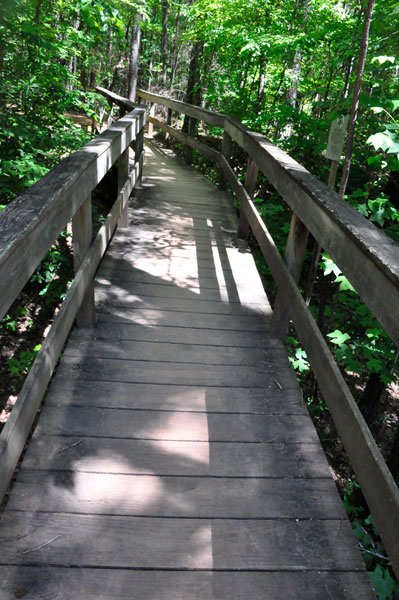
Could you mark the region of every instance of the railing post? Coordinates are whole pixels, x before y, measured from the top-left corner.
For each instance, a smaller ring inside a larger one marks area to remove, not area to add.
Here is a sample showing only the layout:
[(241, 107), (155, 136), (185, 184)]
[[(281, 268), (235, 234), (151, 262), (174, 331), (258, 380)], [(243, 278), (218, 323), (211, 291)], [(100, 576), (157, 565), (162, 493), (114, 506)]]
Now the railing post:
[[(230, 135), (225, 131), (224, 131), (222, 147), (222, 154), (228, 162), (230, 159), (232, 147), (232, 139)], [(223, 172), (223, 170), (221, 167), (219, 177), (219, 190), (226, 190), (226, 179)]]
[[(166, 123), (167, 125), (171, 126), (172, 120), (172, 109), (168, 108), (167, 110), (167, 114)], [(169, 136), (170, 137), (168, 132), (165, 132), (165, 142), (169, 140)]]
[[(73, 247), (74, 267), (74, 272), (76, 274), (90, 248), (92, 241), (92, 212), (91, 193), (86, 199), (72, 218)], [(76, 322), (77, 326), (82, 328), (87, 327), (94, 327), (96, 319), (95, 314), (94, 291), (94, 283), (91, 282), (76, 318)]]
[[(300, 276), (309, 233), (307, 228), (295, 213), (293, 214), (285, 253), (285, 261), (288, 269), (295, 282), (298, 283)], [(276, 297), (270, 329), (270, 335), (284, 340), (288, 332), (289, 320), (286, 304), (290, 299), (284, 299), (278, 290)]]
[[(139, 160), (143, 150), (144, 144), (144, 127), (136, 134), (136, 139), (131, 142), (131, 147), (134, 152), (134, 156), (135, 164)], [(135, 188), (140, 187), (141, 183), (142, 173), (142, 168), (141, 166), (138, 178), (137, 177)]]
[[(118, 195), (126, 182), (129, 172), (129, 146), (120, 156), (118, 160)], [(128, 227), (128, 201), (126, 205), (122, 211), (118, 224), (119, 227)]]
[[(253, 159), (249, 158), (248, 160), (245, 183), (245, 187), (247, 192), (251, 199), (254, 197), (255, 192), (258, 173), (258, 165)], [(238, 227), (237, 237), (240, 239), (247, 239), (249, 230), (249, 224), (243, 210), (241, 210), (240, 215)]]
[[(150, 108), (149, 113), (150, 117), (154, 117), (155, 115), (155, 107), (156, 109), (155, 103), (151, 102), (150, 104)], [(148, 133), (149, 137), (153, 137), (153, 132), (154, 128), (153, 123), (152, 124), (149, 120), (148, 125)]]
[[(196, 129), (196, 119), (193, 117), (189, 117), (188, 122), (188, 130), (187, 132), (189, 136), (194, 138), (195, 137)], [(193, 153), (193, 149), (192, 147), (187, 145), (186, 147), (185, 158), (185, 164), (189, 167), (192, 163)]]

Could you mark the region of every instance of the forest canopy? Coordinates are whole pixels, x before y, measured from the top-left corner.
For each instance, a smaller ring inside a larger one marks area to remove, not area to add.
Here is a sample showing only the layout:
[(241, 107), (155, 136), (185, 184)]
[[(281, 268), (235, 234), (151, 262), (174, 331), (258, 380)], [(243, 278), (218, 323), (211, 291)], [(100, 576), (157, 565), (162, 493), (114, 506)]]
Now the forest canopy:
[[(366, 4), (359, 0), (186, 0), (173, 2), (166, 0), (2, 0), (0, 15), (0, 94), (1, 116), (0, 138), (1, 150), (0, 191), (4, 204), (82, 142), (82, 131), (67, 128), (65, 112), (80, 112), (99, 117), (102, 102), (94, 92), (96, 83), (131, 98), (136, 85), (235, 116), (249, 126), (266, 134), (290, 152), (317, 176), (325, 179), (329, 164), (323, 158), (331, 120), (350, 111)], [(396, 112), (399, 106), (398, 77), (399, 3), (395, 0), (376, 0), (370, 32), (369, 48), (362, 85), (349, 191), (377, 188), (385, 191), (398, 203), (398, 146)], [(381, 210), (373, 219), (382, 221)]]

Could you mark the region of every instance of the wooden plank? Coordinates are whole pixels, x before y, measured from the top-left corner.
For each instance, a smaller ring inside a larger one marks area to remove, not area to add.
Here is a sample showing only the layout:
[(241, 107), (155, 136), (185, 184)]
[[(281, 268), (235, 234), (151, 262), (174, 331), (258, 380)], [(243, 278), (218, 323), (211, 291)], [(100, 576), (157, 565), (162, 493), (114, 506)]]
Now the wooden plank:
[(200, 442), (155, 440), (143, 440), (45, 435), (41, 436), (35, 434), (29, 444), (21, 469), (56, 470), (70, 470), (83, 472), (133, 474), (223, 477), (312, 478), (332, 478), (325, 456), (321, 451), (319, 442), (281, 443)]
[[(157, 278), (149, 273), (135, 268), (124, 261), (120, 265), (118, 259), (112, 261), (108, 261), (108, 266), (102, 262), (97, 273), (96, 280), (98, 284), (106, 286), (111, 285), (111, 281), (116, 286), (121, 285), (128, 286), (128, 289), (133, 288), (132, 284), (141, 285), (143, 290), (148, 285), (177, 288), (197, 294), (201, 291), (201, 295), (210, 293), (212, 295), (217, 289), (220, 298), (220, 291), (228, 289), (226, 283), (230, 285), (234, 284), (234, 277), (224, 274), (225, 283), (218, 282), (214, 269), (208, 269), (207, 275), (199, 275), (197, 270), (197, 277), (188, 277), (184, 272), (181, 280), (177, 281), (171, 274), (167, 274), (161, 278)], [(245, 284), (248, 292), (257, 291), (257, 281), (247, 280)], [(205, 268), (201, 272), (206, 273)], [(201, 278), (201, 285), (198, 283)], [(195, 266), (192, 270), (194, 273)]]
[(141, 108), (139, 104), (133, 102), (111, 91), (96, 85), (95, 89), (102, 94), (108, 99), (112, 102), (124, 108), (129, 108), (127, 109), (132, 110), (135, 108)]
[[(158, 325), (150, 327), (127, 323), (122, 325), (117, 323), (98, 323), (95, 329), (89, 333), (96, 339), (103, 340), (132, 340), (164, 343), (201, 344), (215, 346), (233, 346), (237, 348), (282, 348), (282, 342), (269, 337), (265, 332), (249, 331), (237, 331), (193, 328), (189, 327), (175, 327)], [(86, 340), (86, 333), (74, 330), (72, 334), (72, 339)]]
[(145, 571), (97, 569), (58, 567), (11, 567), (0, 567), (1, 588), (3, 600), (14, 600), (18, 591), (25, 590), (28, 598), (44, 600), (53, 600), (58, 597), (64, 600), (77, 600), (84, 589), (85, 600), (112, 600), (116, 598), (131, 599), (133, 589), (136, 596), (142, 600), (209, 600), (220, 600), (225, 597), (231, 600), (265, 600), (265, 589), (269, 600), (297, 600), (302, 597), (308, 600), (320, 600), (320, 598), (344, 598), (348, 600), (375, 600), (367, 574), (358, 572), (308, 572), (299, 573), (286, 571), (264, 572), (224, 572), (152, 571), (150, 575)]
[(98, 137), (64, 160), (0, 213), (0, 318), (4, 315), (49, 248), (89, 194), (102, 179), (113, 164), (130, 143), (145, 121), (145, 110), (135, 109)]
[(293, 370), (287, 368), (286, 361), (281, 362), (280, 369), (277, 361), (273, 363), (265, 362), (256, 366), (239, 365), (229, 366), (204, 363), (176, 363), (172, 360), (168, 361), (138, 361), (84, 357), (84, 363), (81, 356), (77, 357), (65, 357), (59, 367), (60, 373), (65, 374), (66, 369), (73, 369), (79, 372), (79, 377), (87, 380), (112, 381), (139, 383), (158, 383), (178, 385), (263, 388), (268, 387), (274, 389), (276, 379), (282, 387), (293, 387), (297, 384), (295, 375)]
[(179, 113), (186, 114), (199, 120), (218, 127), (224, 127), (224, 115), (211, 111), (183, 102), (152, 93), (140, 89), (136, 91), (138, 97), (148, 101), (156, 103), (171, 109)]
[[(92, 227), (92, 211), (91, 194), (88, 196), (72, 219), (73, 247), (74, 269), (75, 276), (78, 271), (91, 245), (93, 236)], [(91, 283), (88, 287), (87, 292), (80, 308), (76, 316), (77, 327), (93, 327), (95, 323), (94, 285)]]
[(216, 347), (198, 344), (194, 345), (177, 343), (146, 342), (122, 340), (90, 339), (75, 338), (69, 342), (64, 352), (64, 356), (79, 358), (83, 361), (86, 357), (93, 358), (116, 359), (146, 361), (163, 361), (177, 363), (185, 363), (223, 365), (240, 365), (273, 367), (276, 372), (284, 366), (290, 368), (285, 349), (279, 350), (275, 348), (265, 349), (251, 349), (251, 352), (244, 352), (242, 348), (223, 346)]
[(33, 471), (23, 470), (14, 486), (6, 509), (31, 512), (43, 510), (43, 497), (46, 512), (166, 517), (268, 519), (278, 518), (325, 519), (344, 519), (345, 513), (334, 483), (331, 479), (263, 479), (172, 477), (75, 472)]
[(311, 421), (308, 415), (276, 415), (272, 417), (263, 415), (212, 413), (208, 414), (188, 412), (152, 411), (138, 410), (133, 413), (125, 410), (78, 406), (63, 407), (45, 406), (36, 429), (38, 434), (108, 437), (134, 439), (195, 441), (284, 442), (291, 443), (305, 440), (317, 443), (318, 439)]
[[(258, 174), (258, 165), (253, 159), (249, 158), (248, 161), (245, 182), (245, 189), (251, 199), (253, 199), (256, 190), (256, 186)], [(242, 239), (247, 239), (249, 231), (249, 224), (247, 219), (243, 210), (241, 210), (237, 236)], [(222, 172), (224, 171), (222, 163), (221, 165)]]
[(399, 539), (395, 532), (399, 530), (399, 490), (367, 425), (327, 345), (295, 283), (288, 271), (265, 225), (258, 214), (253, 204), (249, 201), (246, 209), (249, 222), (276, 281), (285, 296), (290, 298), (290, 314), (318, 381), (354, 470), (395, 570), (399, 574)]
[[(254, 305), (254, 311), (258, 312), (257, 307), (262, 299), (257, 293), (257, 290), (250, 290), (245, 293), (245, 301), (243, 298), (243, 291), (234, 299), (228, 299), (228, 287), (219, 288), (217, 280), (209, 278), (209, 287), (201, 288), (198, 286), (189, 288), (171, 284), (166, 281), (159, 283), (149, 282), (147, 277), (146, 283), (129, 280), (118, 279), (112, 276), (108, 278), (96, 278), (96, 289), (98, 298), (102, 297), (105, 298), (109, 295), (110, 299), (116, 302), (122, 298), (129, 303), (138, 297), (147, 298), (150, 303), (152, 298), (158, 298), (182, 300), (190, 300), (199, 302), (208, 301), (229, 303), (233, 305), (236, 304)], [(264, 296), (264, 304), (268, 309), (270, 305)], [(234, 286), (234, 280), (232, 277), (230, 286)]]
[[(292, 216), (290, 229), (287, 242), (284, 259), (288, 269), (294, 281), (298, 284), (302, 268), (302, 265), (306, 249), (309, 231), (299, 218), (294, 213)], [(289, 309), (286, 308), (286, 304), (283, 293), (278, 290), (273, 310), (273, 316), (271, 323), (270, 331), (272, 332), (273, 336), (284, 340), (287, 336), (290, 318), (289, 313)]]
[(52, 384), (46, 400), (47, 405), (63, 406), (68, 404), (114, 408), (158, 410), (173, 410), (203, 412), (251, 413), (270, 414), (306, 414), (299, 387), (287, 387), (281, 390), (277, 386), (261, 389), (182, 386), (155, 384), (141, 384), (100, 381), (86, 381), (79, 378), (79, 374), (72, 373), (66, 377), (57, 374)]
[(130, 294), (121, 290), (119, 294), (110, 290), (112, 289), (100, 290), (97, 287), (96, 294), (97, 307), (101, 308), (108, 307), (125, 307), (129, 309), (141, 308), (145, 299), (148, 306), (160, 310), (182, 312), (195, 312), (201, 314), (208, 313), (214, 315), (260, 315), (271, 316), (271, 306), (267, 303), (263, 304), (253, 304), (249, 302), (245, 305), (238, 302), (226, 302), (192, 298), (180, 298), (156, 296), (149, 296), (144, 298), (135, 294)]
[(23, 449), (31, 427), (61, 352), (78, 310), (92, 280), (101, 258), (105, 251), (117, 223), (128, 190), (133, 187), (138, 171), (138, 164), (137, 169), (132, 171), (130, 178), (120, 193), (106, 221), (97, 234), (96, 239), (86, 256), (73, 282), (25, 381), (12, 412), (0, 435), (0, 469), (2, 476), (0, 483), (0, 500), (3, 497)]
[[(222, 150), (222, 154), (225, 158), (229, 162), (232, 150), (232, 140), (229, 134), (224, 131), (223, 135)], [(226, 180), (224, 176), (224, 172), (221, 168), (219, 175), (219, 190), (226, 190)]]
[[(7, 511), (2, 520), (2, 560), (3, 564), (39, 565), (102, 566), (121, 568), (267, 570), (271, 569), (306, 570), (329, 569), (364, 570), (360, 553), (353, 552), (354, 542), (350, 523), (345, 520), (227, 520), (148, 518), (113, 516), (71, 515), (51, 513), (32, 513)], [(338, 540), (339, 544), (331, 548), (331, 540)], [(324, 552), (327, 546), (331, 552)]]
[(396, 344), (399, 345), (399, 322), (398, 313), (391, 308), (399, 306), (399, 245), (387, 236), (324, 184), (311, 175), (306, 169), (260, 134), (248, 130), (242, 125), (227, 117), (225, 121), (226, 131), (252, 158), (317, 240), (338, 265)]
[(253, 331), (258, 332), (262, 331), (267, 332), (267, 323), (263, 316), (255, 315), (227, 315), (206, 313), (165, 311), (154, 308), (148, 309), (132, 309), (124, 308), (123, 310), (116, 307), (103, 307), (98, 310), (98, 322), (105, 323), (134, 323), (149, 327), (160, 325), (165, 326), (171, 326), (186, 327), (204, 329), (211, 329), (237, 331)]

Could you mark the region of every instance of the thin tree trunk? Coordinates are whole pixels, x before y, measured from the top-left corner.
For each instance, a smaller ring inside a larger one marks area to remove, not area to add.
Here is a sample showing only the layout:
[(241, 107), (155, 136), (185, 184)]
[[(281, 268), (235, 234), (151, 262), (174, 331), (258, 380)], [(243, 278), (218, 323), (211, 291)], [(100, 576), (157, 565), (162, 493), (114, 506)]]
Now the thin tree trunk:
[(378, 373), (371, 373), (369, 377), (360, 402), (360, 406), (367, 424), (370, 426), (374, 420), (377, 412), (379, 403), (381, 396), (384, 391), (386, 386), (380, 377)]
[(161, 81), (163, 90), (166, 91), (167, 85), (167, 51), (168, 33), (167, 29), (168, 21), (168, 6), (169, 8), (168, 0), (163, 0), (163, 9), (162, 32), (162, 76)]
[[(204, 41), (198, 41), (193, 44), (191, 54), (189, 69), (189, 75), (187, 85), (185, 101), (190, 104), (194, 104), (200, 107), (201, 99), (201, 93), (200, 80), (201, 76), (200, 71), (200, 61), (203, 54), (204, 45)], [(188, 132), (189, 119), (186, 114), (183, 126), (183, 131)]]
[(142, 18), (141, 14), (137, 13), (134, 20), (132, 33), (130, 53), (129, 69), (128, 76), (128, 97), (130, 101), (135, 101), (136, 97), (137, 81), (138, 67), (138, 62), (140, 42), (141, 32), (140, 21)]
[(257, 100), (257, 105), (256, 114), (261, 114), (263, 106), (264, 97), (265, 81), (265, 76), (266, 58), (263, 54), (260, 59), (260, 72), (258, 85)]
[(43, 0), (38, 0), (35, 13), (34, 21), (37, 26), (40, 24), (41, 10), (43, 2)]
[(375, 2), (375, 0), (368, 0), (367, 8), (365, 13), (362, 36), (359, 55), (359, 60), (354, 88), (352, 105), (349, 123), (345, 158), (339, 193), (343, 197), (345, 193), (349, 177), (351, 162), (352, 150), (359, 103), (359, 98), (366, 59), (368, 47), (370, 26)]

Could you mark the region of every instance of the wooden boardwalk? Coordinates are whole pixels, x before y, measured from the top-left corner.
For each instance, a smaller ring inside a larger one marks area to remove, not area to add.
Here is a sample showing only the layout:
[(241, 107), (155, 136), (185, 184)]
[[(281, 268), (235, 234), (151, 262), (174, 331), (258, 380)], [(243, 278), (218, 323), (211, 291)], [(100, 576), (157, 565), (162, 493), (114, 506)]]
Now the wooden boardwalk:
[(17, 477), (0, 527), (0, 598), (119, 600), (257, 600), (375, 598), (325, 459), (282, 344), (267, 335), (268, 321), (271, 311), (250, 253), (235, 244), (236, 217), (229, 198), (194, 170), (152, 146), (147, 151), (143, 188), (130, 208), (131, 228), (118, 231), (96, 276), (97, 328), (74, 331), (66, 348)]

